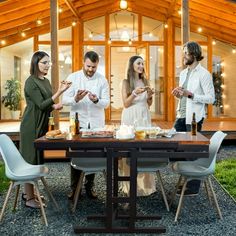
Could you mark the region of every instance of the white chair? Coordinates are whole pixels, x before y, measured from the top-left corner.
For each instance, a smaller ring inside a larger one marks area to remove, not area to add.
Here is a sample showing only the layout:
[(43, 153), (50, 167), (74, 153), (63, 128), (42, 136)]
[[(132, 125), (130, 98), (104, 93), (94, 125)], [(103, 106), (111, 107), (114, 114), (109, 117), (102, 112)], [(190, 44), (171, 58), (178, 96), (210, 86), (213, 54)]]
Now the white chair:
[(83, 180), (85, 176), (85, 175), (94, 174), (99, 172), (103, 172), (105, 176), (106, 166), (106, 158), (86, 158), (81, 156), (81, 158), (72, 158), (71, 165), (74, 168), (78, 170), (81, 170), (82, 172), (78, 181), (75, 193), (74, 200), (73, 198), (74, 204), (72, 208), (72, 212), (75, 212), (75, 210), (77, 206), (79, 195), (82, 188)]
[(162, 179), (161, 177), (160, 170), (162, 170), (168, 166), (168, 161), (164, 159), (162, 163), (161, 160), (157, 161), (157, 159), (151, 158), (138, 158), (137, 161), (137, 172), (139, 173), (152, 172), (156, 173), (157, 177), (157, 178), (159, 181), (162, 194), (163, 198), (167, 211), (169, 211), (169, 207), (165, 192)]
[(0, 216), (0, 221), (2, 221), (4, 212), (11, 193), (13, 188), (16, 187), (16, 195), (14, 203), (13, 210), (15, 210), (17, 203), (19, 193), (20, 185), (25, 183), (34, 184), (36, 192), (40, 205), (42, 215), (46, 226), (48, 226), (48, 224), (45, 212), (39, 191), (38, 180), (42, 179), (41, 180), (47, 191), (49, 196), (53, 201), (57, 209), (59, 209), (57, 204), (54, 198), (48, 188), (48, 186), (44, 178), (48, 173), (48, 168), (43, 165), (32, 165), (26, 162), (23, 158), (14, 144), (10, 138), (6, 134), (2, 134), (0, 137), (0, 152), (5, 164), (5, 171), (6, 175), (10, 180), (10, 186), (7, 193)]
[(173, 202), (179, 186), (182, 181), (183, 185), (176, 213), (175, 219), (174, 221), (176, 222), (178, 218), (180, 212), (187, 183), (189, 181), (194, 179), (203, 181), (210, 203), (211, 201), (209, 187), (211, 191), (216, 208), (220, 219), (222, 219), (222, 215), (220, 210), (216, 196), (212, 186), (211, 179), (211, 175), (214, 173), (217, 153), (220, 147), (223, 140), (227, 134), (220, 131), (218, 131), (210, 138), (209, 154), (209, 158), (201, 158), (194, 161), (178, 161), (173, 164), (173, 171), (181, 175), (180, 177), (175, 190), (173, 194), (172, 199), (169, 205), (171, 206), (172, 202)]

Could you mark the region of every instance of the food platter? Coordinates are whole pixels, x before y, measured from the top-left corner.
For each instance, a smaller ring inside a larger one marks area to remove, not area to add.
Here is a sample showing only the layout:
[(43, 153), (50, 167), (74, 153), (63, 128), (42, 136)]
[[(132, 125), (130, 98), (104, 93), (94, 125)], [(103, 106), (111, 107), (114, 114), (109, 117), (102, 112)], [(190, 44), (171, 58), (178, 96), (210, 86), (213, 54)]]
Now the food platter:
[(108, 131), (102, 130), (98, 131), (94, 130), (92, 131), (82, 131), (82, 133), (81, 137), (84, 138), (109, 138), (113, 137), (113, 131)]

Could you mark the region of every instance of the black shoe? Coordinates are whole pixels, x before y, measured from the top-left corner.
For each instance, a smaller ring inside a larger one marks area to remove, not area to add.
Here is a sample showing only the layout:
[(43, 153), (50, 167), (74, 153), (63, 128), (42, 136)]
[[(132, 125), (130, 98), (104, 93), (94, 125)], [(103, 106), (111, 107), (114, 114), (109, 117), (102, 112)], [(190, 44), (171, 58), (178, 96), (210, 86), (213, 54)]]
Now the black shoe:
[[(75, 190), (73, 190), (67, 194), (67, 196), (69, 200), (73, 200), (75, 195)], [(80, 190), (79, 199), (82, 198), (82, 194)]]
[(88, 198), (93, 199), (97, 199), (98, 198), (96, 193), (91, 187), (90, 189), (86, 188), (86, 194)]
[[(199, 194), (199, 191), (195, 191), (188, 189), (186, 189), (184, 193), (184, 196), (195, 196)], [(177, 191), (177, 195), (181, 195), (182, 189), (178, 189)]]

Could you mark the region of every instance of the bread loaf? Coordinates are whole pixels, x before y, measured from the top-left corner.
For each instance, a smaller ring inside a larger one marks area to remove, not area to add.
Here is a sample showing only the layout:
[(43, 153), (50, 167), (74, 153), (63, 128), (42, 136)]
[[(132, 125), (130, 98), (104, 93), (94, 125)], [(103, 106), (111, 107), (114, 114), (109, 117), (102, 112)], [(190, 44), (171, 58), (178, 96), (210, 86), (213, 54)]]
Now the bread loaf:
[(61, 132), (60, 130), (51, 130), (53, 131), (48, 131), (46, 134), (47, 137), (53, 137), (62, 133)]

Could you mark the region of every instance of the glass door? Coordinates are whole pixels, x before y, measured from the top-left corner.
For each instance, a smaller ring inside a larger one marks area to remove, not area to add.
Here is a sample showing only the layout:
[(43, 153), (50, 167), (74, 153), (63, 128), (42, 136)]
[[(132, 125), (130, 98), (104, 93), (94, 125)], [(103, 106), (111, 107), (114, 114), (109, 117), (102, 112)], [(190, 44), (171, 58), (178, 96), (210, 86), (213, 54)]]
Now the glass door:
[(123, 107), (123, 103), (121, 93), (122, 85), (122, 81), (127, 78), (126, 77), (126, 73), (128, 65), (129, 58), (134, 55), (136, 55), (136, 51), (135, 47), (124, 47), (120, 46), (116, 47), (117, 46), (112, 46), (111, 49), (111, 55), (110, 78), (110, 87), (111, 101), (110, 105), (111, 115), (111, 121), (121, 120), (121, 114)]

